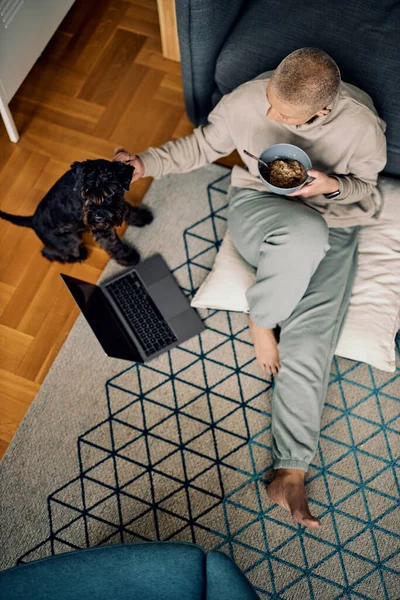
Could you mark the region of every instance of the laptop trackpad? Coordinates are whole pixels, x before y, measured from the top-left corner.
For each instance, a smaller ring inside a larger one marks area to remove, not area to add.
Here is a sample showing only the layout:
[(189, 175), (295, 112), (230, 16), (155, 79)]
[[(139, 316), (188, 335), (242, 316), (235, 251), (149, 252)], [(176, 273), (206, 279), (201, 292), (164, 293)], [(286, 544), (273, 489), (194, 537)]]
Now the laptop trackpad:
[(172, 278), (173, 277), (167, 277), (148, 287), (151, 295), (163, 314), (167, 318), (171, 318), (187, 310), (190, 306), (188, 301), (180, 289)]

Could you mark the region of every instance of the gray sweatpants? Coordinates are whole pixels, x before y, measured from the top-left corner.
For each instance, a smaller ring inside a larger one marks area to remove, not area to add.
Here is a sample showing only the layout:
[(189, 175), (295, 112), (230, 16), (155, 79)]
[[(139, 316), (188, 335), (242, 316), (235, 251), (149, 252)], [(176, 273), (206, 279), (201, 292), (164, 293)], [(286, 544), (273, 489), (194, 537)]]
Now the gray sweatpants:
[(245, 260), (258, 269), (256, 282), (247, 292), (251, 319), (258, 325), (265, 328), (273, 328), (279, 325), (281, 329), (279, 347), (281, 368), (275, 379), (272, 406), (272, 449), (275, 468), (298, 468), (306, 471), (317, 450), (320, 428), (320, 419), (326, 396), (332, 360), (351, 294), (357, 263), (358, 227), (329, 229), (319, 213), (299, 202), (286, 197), (249, 189), (232, 188), (228, 213), (228, 226), (234, 245)]

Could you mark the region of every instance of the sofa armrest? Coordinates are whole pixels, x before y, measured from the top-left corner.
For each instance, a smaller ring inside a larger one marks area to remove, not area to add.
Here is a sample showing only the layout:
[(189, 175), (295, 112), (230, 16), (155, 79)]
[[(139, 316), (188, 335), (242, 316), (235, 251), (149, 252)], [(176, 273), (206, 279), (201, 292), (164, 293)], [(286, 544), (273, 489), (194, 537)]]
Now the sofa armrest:
[(207, 123), (207, 117), (212, 108), (211, 97), (216, 86), (214, 77), (215, 67), (219, 52), (230, 32), (233, 24), (240, 12), (245, 0), (185, 0), (176, 0), (176, 11), (181, 59), (181, 63), (186, 109), (190, 120), (196, 125)]

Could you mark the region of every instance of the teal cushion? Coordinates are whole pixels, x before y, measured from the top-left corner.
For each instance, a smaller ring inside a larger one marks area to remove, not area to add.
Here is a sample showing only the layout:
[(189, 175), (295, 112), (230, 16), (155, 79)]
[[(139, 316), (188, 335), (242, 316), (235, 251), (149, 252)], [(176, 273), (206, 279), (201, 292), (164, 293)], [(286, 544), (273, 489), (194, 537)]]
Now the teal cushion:
[(206, 583), (207, 592), (206, 596), (207, 600), (258, 600), (258, 597), (251, 585), (234, 562), (227, 556), (221, 552), (211, 551), (206, 554), (207, 585)]
[(2, 600), (178, 600), (205, 600), (205, 553), (200, 547), (192, 544), (160, 542), (141, 544), (127, 544), (116, 546), (100, 547), (58, 555), (10, 569), (0, 573), (0, 596)]

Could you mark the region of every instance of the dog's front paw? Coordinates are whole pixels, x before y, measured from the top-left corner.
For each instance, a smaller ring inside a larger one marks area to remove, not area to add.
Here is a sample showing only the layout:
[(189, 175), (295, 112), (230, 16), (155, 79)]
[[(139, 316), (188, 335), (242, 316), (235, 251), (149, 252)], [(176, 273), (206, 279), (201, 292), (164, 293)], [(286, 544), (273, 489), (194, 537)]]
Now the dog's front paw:
[(139, 263), (140, 259), (140, 255), (135, 249), (131, 249), (123, 255), (124, 256), (114, 257), (115, 259), (118, 263), (119, 264), (123, 266), (133, 266)]
[(150, 224), (153, 220), (153, 216), (152, 212), (148, 209), (139, 207), (135, 216), (135, 220), (134, 225), (137, 227), (143, 227)]

